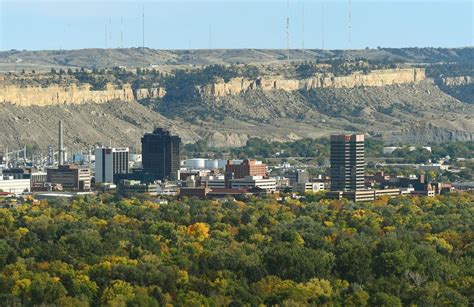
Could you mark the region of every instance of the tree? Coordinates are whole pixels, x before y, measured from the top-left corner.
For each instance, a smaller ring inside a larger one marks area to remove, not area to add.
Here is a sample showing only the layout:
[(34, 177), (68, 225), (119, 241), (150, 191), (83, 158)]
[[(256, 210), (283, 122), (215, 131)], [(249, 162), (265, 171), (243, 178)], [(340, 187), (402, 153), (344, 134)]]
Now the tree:
[(111, 285), (104, 290), (102, 295), (100, 299), (101, 303), (106, 305), (115, 306), (119, 305), (126, 306), (127, 302), (135, 297), (134, 290), (132, 285), (124, 281), (120, 280), (114, 280)]
[(382, 292), (377, 292), (370, 300), (371, 304), (375, 306), (386, 307), (400, 307), (403, 305), (402, 304), (399, 298), (395, 296)]

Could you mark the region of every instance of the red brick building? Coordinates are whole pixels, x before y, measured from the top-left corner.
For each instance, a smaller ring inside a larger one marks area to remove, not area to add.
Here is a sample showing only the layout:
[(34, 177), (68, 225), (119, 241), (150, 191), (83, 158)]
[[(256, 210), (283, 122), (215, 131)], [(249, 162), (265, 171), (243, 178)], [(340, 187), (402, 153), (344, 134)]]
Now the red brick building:
[(233, 179), (239, 179), (243, 178), (247, 176), (258, 176), (267, 177), (267, 165), (262, 163), (261, 161), (253, 160), (244, 160), (243, 162), (237, 163), (228, 159), (226, 167), (226, 173), (229, 172), (233, 173)]

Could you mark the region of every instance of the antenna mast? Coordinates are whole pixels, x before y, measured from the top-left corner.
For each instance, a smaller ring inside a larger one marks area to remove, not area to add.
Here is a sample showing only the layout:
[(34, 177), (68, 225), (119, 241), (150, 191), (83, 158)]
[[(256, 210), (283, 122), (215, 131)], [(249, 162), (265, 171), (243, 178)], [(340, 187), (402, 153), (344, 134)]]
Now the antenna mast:
[(109, 17), (109, 40), (111, 44), (112, 49), (113, 48), (112, 45), (112, 19), (113, 18)]
[(108, 34), (107, 23), (105, 23), (105, 37), (104, 35), (105, 41), (105, 47), (107, 50), (108, 46)]
[(304, 0), (302, 3), (302, 50), (306, 49), (305, 48), (305, 11)]
[(121, 26), (120, 41), (120, 47), (122, 50), (123, 46), (123, 17), (121, 17)]
[(287, 45), (287, 59), (289, 62), (290, 58), (290, 34), (289, 29), (290, 25), (289, 8), (289, 0), (287, 0), (287, 18), (286, 27)]
[(324, 50), (325, 46), (325, 27), (324, 23), (325, 15), (324, 9), (325, 10), (324, 4), (323, 3), (322, 10), (322, 50)]
[(351, 21), (352, 9), (351, 0), (349, 0), (349, 11), (348, 22), (349, 38), (349, 48), (351, 48), (351, 32), (352, 28)]
[(142, 10), (142, 43), (143, 61), (143, 66), (145, 69), (145, 14), (144, 5), (143, 3)]
[(209, 25), (209, 50), (212, 50), (212, 27), (213, 26)]

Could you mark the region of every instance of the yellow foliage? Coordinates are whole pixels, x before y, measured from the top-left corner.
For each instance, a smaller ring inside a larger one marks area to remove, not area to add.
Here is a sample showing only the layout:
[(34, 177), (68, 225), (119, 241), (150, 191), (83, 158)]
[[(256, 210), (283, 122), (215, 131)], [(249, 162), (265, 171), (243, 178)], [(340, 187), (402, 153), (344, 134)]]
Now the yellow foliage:
[(16, 280), (14, 285), (12, 289), (12, 294), (16, 296), (19, 296), (28, 291), (31, 284), (31, 280), (26, 278), (24, 279)]
[(396, 227), (394, 226), (386, 226), (383, 228), (384, 232), (389, 233), (387, 232), (392, 232), (396, 230)]
[(316, 299), (320, 297), (327, 297), (327, 298), (331, 297), (333, 293), (333, 289), (330, 282), (328, 280), (322, 279), (314, 278), (302, 285), (298, 285), (309, 294), (306, 294), (312, 298)]
[(169, 248), (167, 244), (165, 243), (163, 243), (160, 247), (160, 249), (161, 253), (166, 254), (170, 253), (169, 252)]
[(361, 209), (357, 209), (359, 210), (356, 210), (352, 216), (352, 218), (359, 219), (361, 219), (365, 214), (365, 210)]
[(265, 236), (261, 234), (257, 233), (258, 234), (253, 234), (250, 238), (251, 241), (254, 242), (263, 242), (265, 240)]
[(24, 227), (19, 227), (16, 231), (16, 232), (20, 237), (26, 235), (28, 232), (29, 234), (29, 229)]
[(103, 219), (95, 218), (95, 216), (92, 220), (91, 218), (92, 223), (101, 228), (102, 228), (108, 225), (108, 221), (107, 221)]
[(61, 221), (74, 222), (78, 220), (77, 218), (69, 214), (62, 212), (61, 212), (55, 218), (54, 217), (55, 221)]
[(246, 207), (245, 203), (241, 201), (236, 201), (232, 202), (239, 208), (242, 209)]
[(324, 225), (327, 227), (333, 227), (334, 225), (335, 224), (331, 221), (324, 221)]
[(183, 284), (189, 282), (189, 276), (187, 271), (185, 270), (180, 270), (179, 273), (179, 282)]
[(46, 262), (40, 262), (38, 263), (37, 264), (37, 268), (40, 270), (46, 271), (49, 270), (50, 266), (50, 263)]
[(207, 238), (209, 237), (209, 227), (208, 225), (204, 223), (198, 222), (187, 227), (187, 234), (195, 238), (200, 241), (202, 241)]
[(130, 259), (126, 257), (120, 256), (111, 255), (104, 258), (104, 259), (99, 265), (104, 268), (108, 270), (112, 269), (113, 266), (118, 264), (129, 265), (137, 265), (138, 261), (134, 259)]

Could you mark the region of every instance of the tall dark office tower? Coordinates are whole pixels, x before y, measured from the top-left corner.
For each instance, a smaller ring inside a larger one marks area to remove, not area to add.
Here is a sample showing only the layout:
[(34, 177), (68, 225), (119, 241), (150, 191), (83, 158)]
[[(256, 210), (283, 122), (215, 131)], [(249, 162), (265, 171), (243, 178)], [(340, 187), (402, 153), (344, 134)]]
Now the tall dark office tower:
[(354, 191), (364, 189), (364, 177), (365, 165), (364, 156), (364, 135), (331, 135), (330, 142), (330, 161), (331, 165), (330, 169), (331, 185), (331, 190), (336, 191)]
[(180, 137), (170, 135), (170, 132), (160, 128), (156, 128), (152, 133), (148, 133), (143, 136), (141, 140), (142, 144), (142, 157), (143, 171), (146, 173), (152, 174), (156, 180), (175, 179), (180, 166), (180, 144), (181, 140)]

